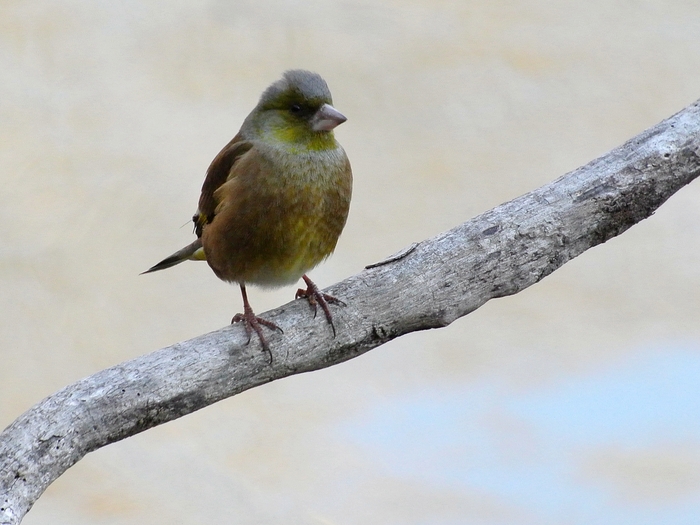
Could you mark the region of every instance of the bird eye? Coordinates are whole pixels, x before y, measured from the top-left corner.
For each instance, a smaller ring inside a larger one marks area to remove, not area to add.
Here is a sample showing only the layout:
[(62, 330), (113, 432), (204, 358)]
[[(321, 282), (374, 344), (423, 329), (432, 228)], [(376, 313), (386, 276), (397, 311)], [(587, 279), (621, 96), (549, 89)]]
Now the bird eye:
[(298, 104), (294, 104), (290, 107), (290, 111), (293, 113), (300, 113), (302, 109), (302, 107)]

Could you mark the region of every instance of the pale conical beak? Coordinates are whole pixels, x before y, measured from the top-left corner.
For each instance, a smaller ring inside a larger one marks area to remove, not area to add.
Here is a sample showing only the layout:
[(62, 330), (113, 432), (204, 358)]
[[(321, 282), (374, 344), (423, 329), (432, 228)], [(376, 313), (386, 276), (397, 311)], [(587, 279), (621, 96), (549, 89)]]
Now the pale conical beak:
[(347, 120), (346, 117), (332, 106), (328, 104), (324, 104), (311, 118), (311, 126), (314, 131), (330, 131)]

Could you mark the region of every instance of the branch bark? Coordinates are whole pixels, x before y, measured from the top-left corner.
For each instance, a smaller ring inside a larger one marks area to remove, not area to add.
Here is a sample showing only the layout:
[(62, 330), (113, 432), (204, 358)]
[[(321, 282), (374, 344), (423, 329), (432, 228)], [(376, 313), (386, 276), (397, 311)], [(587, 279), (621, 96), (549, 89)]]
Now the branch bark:
[(89, 376), (46, 398), (15, 420), (0, 436), (0, 525), (18, 524), (49, 484), (87, 453), (256, 386), (293, 374), (324, 368), (358, 356), (394, 338), (413, 331), (446, 326), (494, 298), (515, 294), (535, 283), (587, 249), (604, 242), (652, 214), (671, 195), (700, 175), (700, 100), (618, 148), (551, 183), (493, 209), (453, 229), (421, 243), (330, 288), (328, 292), (346, 301), (347, 307), (335, 309), (336, 339), (323, 319), (314, 320), (305, 302), (294, 301), (264, 315), (285, 329), (283, 335), (268, 333), (273, 359), (271, 364), (255, 338), (249, 346), (242, 326), (234, 325), (148, 354)]

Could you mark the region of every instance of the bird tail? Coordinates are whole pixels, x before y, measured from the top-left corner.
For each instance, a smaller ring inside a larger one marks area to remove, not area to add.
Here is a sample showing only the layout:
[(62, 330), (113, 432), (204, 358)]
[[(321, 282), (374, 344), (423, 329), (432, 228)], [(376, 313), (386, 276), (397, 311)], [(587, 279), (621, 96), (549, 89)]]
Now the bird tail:
[(201, 238), (198, 238), (197, 240), (166, 258), (142, 273), (143, 274), (149, 273), (169, 268), (178, 264), (186, 260), (206, 260), (206, 256), (203, 249)]

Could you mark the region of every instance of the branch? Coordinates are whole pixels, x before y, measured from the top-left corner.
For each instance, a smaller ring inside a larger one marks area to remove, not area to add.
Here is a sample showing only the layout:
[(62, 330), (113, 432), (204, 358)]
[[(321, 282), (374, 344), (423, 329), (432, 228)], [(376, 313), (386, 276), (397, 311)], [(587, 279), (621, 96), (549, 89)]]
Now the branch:
[(421, 243), (332, 287), (329, 292), (347, 302), (347, 307), (335, 309), (336, 339), (323, 319), (314, 319), (304, 301), (294, 301), (264, 315), (285, 329), (283, 334), (268, 333), (273, 359), (271, 364), (255, 338), (248, 346), (243, 328), (235, 325), (182, 342), (94, 374), (60, 390), (21, 415), (0, 436), (0, 524), (18, 524), (47, 486), (87, 453), (256, 386), (294, 374), (324, 368), (358, 356), (390, 340), (410, 332), (446, 326), (494, 298), (512, 295), (534, 284), (582, 252), (617, 235), (652, 214), (671, 195), (700, 175), (700, 100), (618, 148), (547, 185), (493, 209), (453, 229)]

